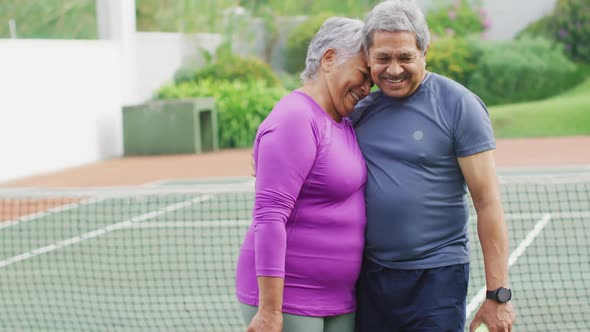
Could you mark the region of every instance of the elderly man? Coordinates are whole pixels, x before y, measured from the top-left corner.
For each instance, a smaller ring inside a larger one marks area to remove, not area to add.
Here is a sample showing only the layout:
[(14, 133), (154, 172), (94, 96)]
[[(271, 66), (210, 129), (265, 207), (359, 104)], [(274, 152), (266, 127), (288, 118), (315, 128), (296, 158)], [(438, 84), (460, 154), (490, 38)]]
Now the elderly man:
[(368, 179), (366, 190), (367, 223), (365, 256), (358, 286), (357, 330), (361, 332), (400, 331), (464, 331), (469, 271), (468, 206), (466, 188), (470, 191), (477, 214), (477, 227), (484, 255), (487, 297), (471, 324), (471, 331), (484, 322), (491, 331), (510, 331), (515, 319), (508, 282), (508, 239), (500, 197), (493, 152), (495, 145), (492, 127), (486, 107), (478, 97), (461, 85), (449, 79), (426, 70), (426, 58), (430, 36), (424, 15), (412, 0), (390, 0), (378, 4), (367, 17), (363, 31), (372, 79), (380, 89), (359, 103), (351, 116), (359, 144), (367, 163)]

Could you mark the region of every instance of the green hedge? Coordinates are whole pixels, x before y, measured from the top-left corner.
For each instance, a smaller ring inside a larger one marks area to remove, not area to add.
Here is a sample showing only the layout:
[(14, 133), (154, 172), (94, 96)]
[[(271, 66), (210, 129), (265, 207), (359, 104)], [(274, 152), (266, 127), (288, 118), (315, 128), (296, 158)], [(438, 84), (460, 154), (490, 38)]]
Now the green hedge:
[(270, 66), (262, 61), (255, 58), (244, 58), (233, 55), (231, 56), (225, 56), (218, 61), (205, 66), (201, 68), (183, 68), (177, 71), (175, 75), (175, 82), (179, 83), (187, 81), (194, 81), (196, 82), (204, 80), (229, 81), (260, 81), (270, 86), (280, 86), (281, 82)]
[(559, 0), (556, 5), (552, 13), (530, 24), (517, 35), (517, 39), (529, 36), (540, 36), (548, 38), (564, 46), (565, 53), (572, 59), (579, 62), (590, 63), (590, 1), (586, 0)]
[(590, 63), (590, 0), (559, 0), (556, 6), (554, 14), (554, 23), (556, 31), (556, 39), (565, 46), (565, 51), (570, 57), (576, 61), (581, 61), (586, 63)]
[(251, 147), (258, 127), (261, 122), (268, 114), (279, 100), (289, 92), (281, 87), (269, 87), (264, 81), (217, 81), (209, 79), (196, 81), (189, 81), (168, 85), (161, 88), (156, 95), (156, 99), (173, 99), (203, 97), (215, 97), (219, 131), (219, 147), (224, 148), (234, 148)]
[(530, 23), (522, 30), (516, 35), (515, 39), (531, 38), (542, 37), (553, 41), (555, 33), (552, 20), (553, 20), (552, 15), (547, 15), (536, 21)]
[(480, 56), (480, 49), (476, 47), (474, 43), (463, 38), (449, 37), (436, 39), (432, 41), (427, 54), (427, 68), (428, 70), (448, 77), (464, 85), (466, 85), (470, 78), (477, 69), (477, 61)]
[(288, 34), (285, 52), (285, 70), (291, 74), (295, 74), (299, 73), (305, 69), (305, 61), (309, 44), (324, 22), (333, 15), (326, 13), (322, 13), (311, 17), (301, 23)]
[(470, 78), (467, 83), (468, 88), (481, 97), (487, 105), (503, 104), (544, 99), (564, 91), (581, 82), (583, 78), (575, 64), (567, 58), (562, 49), (546, 39), (539, 38), (535, 39), (526, 38), (518, 41), (498, 42), (482, 42), (477, 44), (481, 55), (477, 62), (477, 69)]
[(496, 138), (535, 137), (548, 137), (582, 135), (590, 135), (590, 112), (588, 108), (590, 101), (590, 78), (583, 83), (565, 93), (547, 100), (491, 107), (489, 110)]

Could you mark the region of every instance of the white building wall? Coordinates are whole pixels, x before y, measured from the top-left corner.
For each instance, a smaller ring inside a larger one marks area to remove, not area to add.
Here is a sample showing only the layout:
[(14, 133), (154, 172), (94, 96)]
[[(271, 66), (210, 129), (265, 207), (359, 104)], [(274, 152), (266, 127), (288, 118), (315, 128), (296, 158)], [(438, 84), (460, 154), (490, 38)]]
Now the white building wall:
[(222, 36), (218, 34), (192, 34), (170, 33), (146, 32), (138, 32), (136, 41), (137, 57), (137, 65), (138, 79), (137, 83), (138, 99), (144, 101), (151, 98), (158, 89), (164, 84), (172, 81), (176, 71), (183, 66), (200, 66), (205, 63), (200, 50), (201, 49), (213, 54), (222, 41)]
[(557, 0), (531, 0), (525, 1), (503, 0), (484, 0), (484, 8), (486, 9), (491, 20), (492, 25), (488, 33), (489, 40), (509, 40), (515, 37), (518, 32), (525, 28), (528, 24), (537, 20), (551, 13), (555, 6)]
[(0, 41), (0, 182), (41, 173), (45, 173), (122, 155), (121, 96), (121, 77), (120, 54), (118, 44), (108, 41), (5, 40)]

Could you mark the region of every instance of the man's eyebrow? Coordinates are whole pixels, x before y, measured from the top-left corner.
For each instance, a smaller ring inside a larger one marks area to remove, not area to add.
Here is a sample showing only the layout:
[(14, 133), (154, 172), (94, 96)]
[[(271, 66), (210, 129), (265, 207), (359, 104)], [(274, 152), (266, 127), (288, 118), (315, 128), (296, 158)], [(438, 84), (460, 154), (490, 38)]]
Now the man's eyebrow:
[(415, 56), (415, 52), (407, 51), (403, 51), (399, 53), (399, 56), (411, 57)]
[(403, 50), (401, 51), (396, 53), (392, 55), (392, 53), (387, 51), (375, 51), (373, 55), (375, 57), (390, 57), (394, 56), (399, 57), (414, 57), (416, 56), (416, 52), (411, 51), (407, 50)]
[(391, 55), (391, 53), (390, 52), (382, 51), (376, 51), (374, 54), (374, 56), (379, 57), (390, 57)]

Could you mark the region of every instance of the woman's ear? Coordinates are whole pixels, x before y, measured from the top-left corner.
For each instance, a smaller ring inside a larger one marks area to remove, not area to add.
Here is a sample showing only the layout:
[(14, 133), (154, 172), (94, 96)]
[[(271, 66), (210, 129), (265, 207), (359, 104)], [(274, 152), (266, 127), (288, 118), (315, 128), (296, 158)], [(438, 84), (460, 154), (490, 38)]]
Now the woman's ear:
[(321, 68), (325, 71), (329, 72), (331, 69), (336, 63), (336, 53), (335, 49), (331, 48), (328, 48), (324, 53), (321, 59)]

